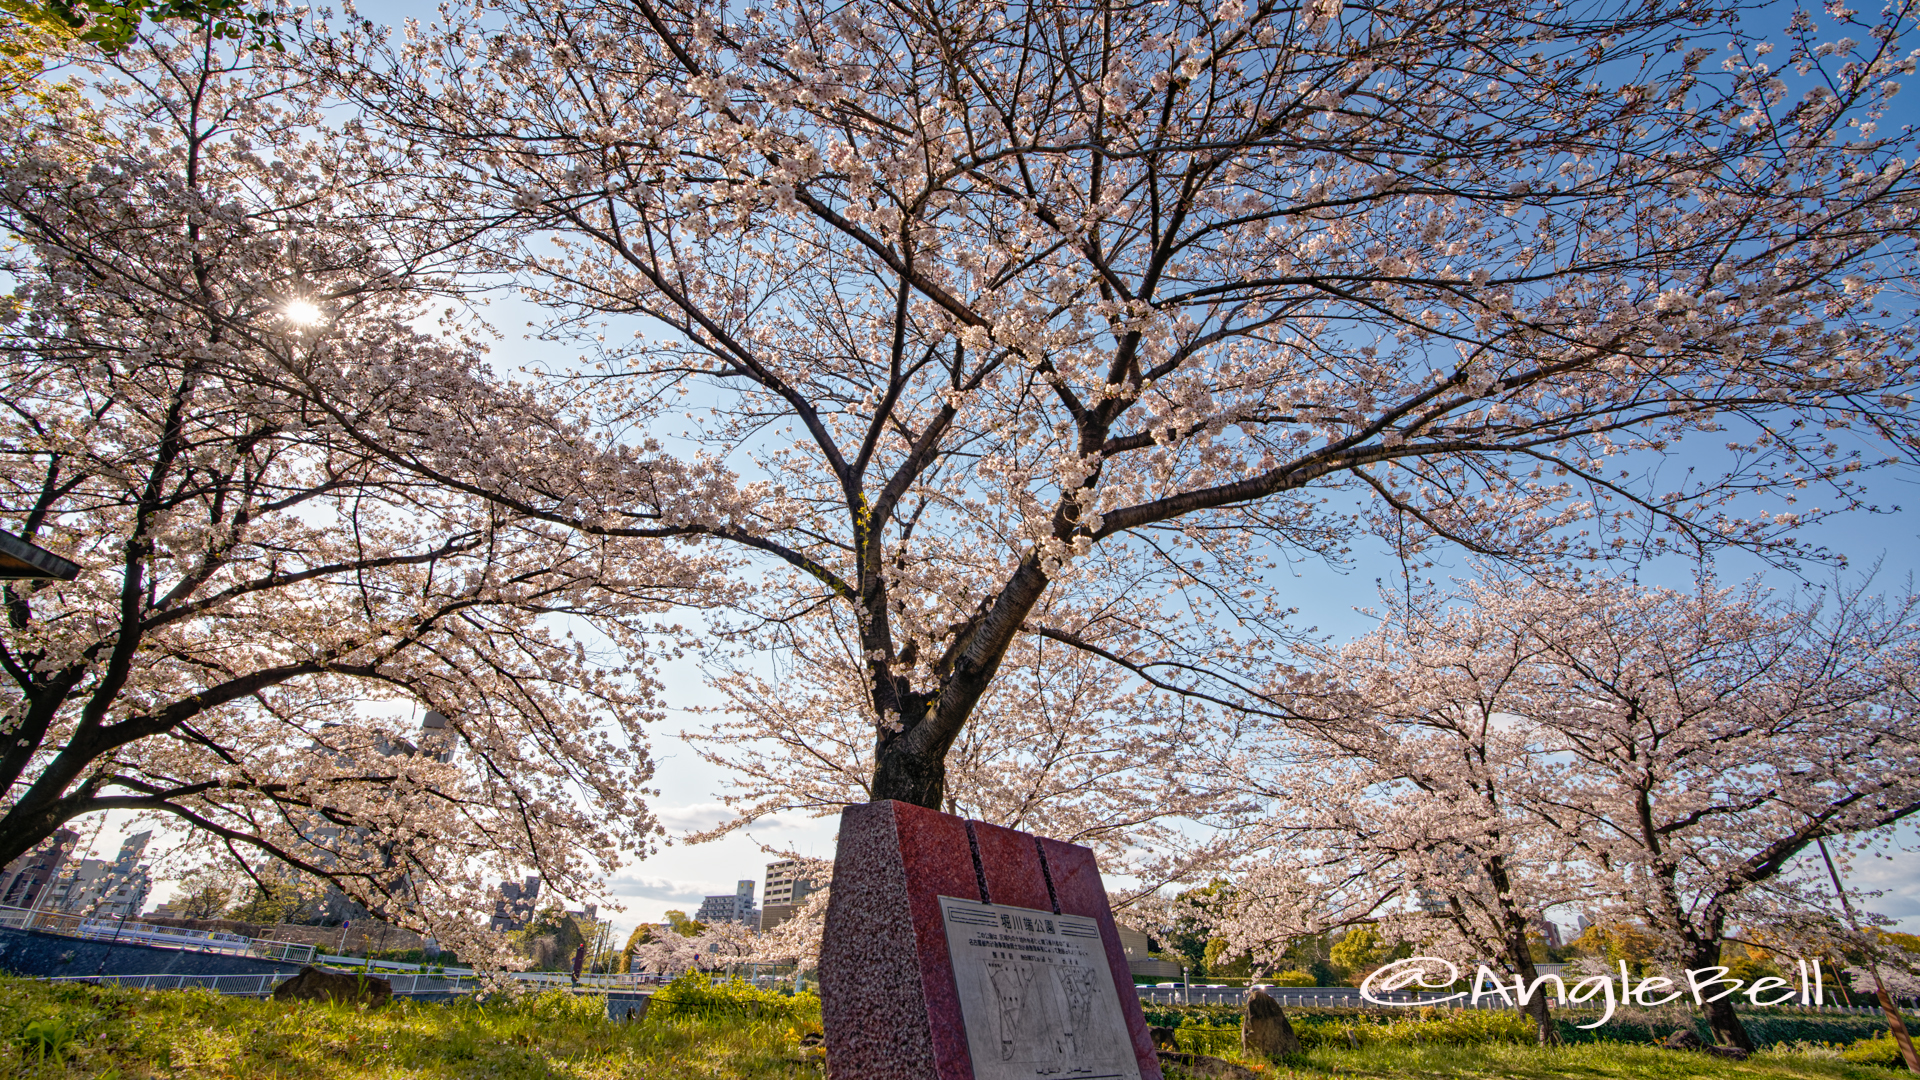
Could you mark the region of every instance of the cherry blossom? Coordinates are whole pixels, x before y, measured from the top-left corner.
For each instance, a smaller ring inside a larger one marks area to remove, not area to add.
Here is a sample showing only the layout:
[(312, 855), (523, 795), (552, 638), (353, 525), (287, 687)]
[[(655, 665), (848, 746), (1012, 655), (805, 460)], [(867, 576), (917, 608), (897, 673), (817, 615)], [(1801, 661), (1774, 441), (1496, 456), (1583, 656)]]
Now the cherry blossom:
[[(1531, 983), (1525, 924), (1555, 904), (1574, 902), (1594, 916), (1636, 923), (1654, 935), (1667, 970), (1712, 969), (1736, 931), (1790, 932), (1795, 923), (1834, 926), (1829, 890), (1795, 861), (1823, 836), (1865, 845), (1920, 809), (1920, 713), (1914, 695), (1920, 664), (1920, 622), (1912, 599), (1889, 603), (1852, 587), (1821, 597), (1774, 598), (1756, 586), (1652, 589), (1606, 574), (1538, 580), (1489, 572), (1456, 593), (1391, 596), (1379, 630), (1350, 645), (1326, 648), (1266, 690), (1272, 720), (1233, 766), (1272, 807), (1264, 847), (1253, 848), (1224, 932), (1241, 946), (1259, 948), (1279, 934), (1371, 919), (1460, 962), (1497, 954)], [(1706, 1010), (1721, 1042), (1749, 1046), (1739, 1019), (1724, 999)]]
[(0, 302), (0, 511), (9, 528), (81, 565), (75, 581), (8, 584), (0, 698), (10, 745), (0, 760), (0, 863), (19, 855), (72, 819), (111, 810), (139, 811), (184, 832), (192, 849), (257, 875), (278, 862), (335, 885), (374, 911), (485, 964), (509, 962), (482, 926), (493, 902), (487, 884), (531, 866), (560, 894), (591, 895), (610, 870), (654, 843), (643, 726), (658, 710), (645, 620), (709, 586), (707, 562), (538, 520), (475, 494), (512, 458), (515, 482), (537, 483), (542, 467), (580, 481), (682, 494), (678, 467), (654, 471), (641, 450), (593, 439), (563, 400), (496, 378), (476, 340), (456, 325), (436, 327), (422, 249), (367, 216), (364, 198), (381, 179), (352, 125), (330, 126), (297, 73), (268, 55), (161, 36), (105, 58), (77, 56), (8, 104), (0, 208), (11, 293)]
[[(586, 346), (581, 364), (552, 372), (612, 430), (665, 441), (696, 498), (666, 504), (634, 487), (519, 480), (507, 460), (477, 488), (508, 509), (608, 537), (679, 539), (748, 559), (720, 640), (831, 609), (862, 669), (856, 706), (840, 672), (809, 677), (841, 700), (809, 692), (831, 770), (871, 767), (866, 793), (944, 807), (967, 725), (1021, 724), (993, 688), (1045, 639), (1078, 649), (1162, 689), (1241, 709), (1287, 635), (1287, 562), (1343, 556), (1362, 533), (1384, 537), (1411, 559), (1435, 542), (1532, 563), (1741, 545), (1790, 558), (1801, 523), (1864, 506), (1865, 469), (1913, 460), (1915, 368), (1909, 293), (1916, 208), (1912, 132), (1879, 126), (1914, 58), (1903, 46), (1910, 10), (1804, 9), (1783, 27), (1749, 25), (1738, 8), (1678, 0), (1607, 11), (1517, 3), (1022, 5), (779, 2), (725, 10), (661, 0), (524, 0), (391, 33), (360, 21), (309, 24), (311, 67), (352, 99), (376, 154), (400, 167), (387, 212), (456, 255), (465, 274), (520, 287), (553, 313), (544, 333)], [(871, 724), (872, 752), (852, 752), (854, 714)], [(797, 728), (783, 713), (760, 730), (777, 742)]]

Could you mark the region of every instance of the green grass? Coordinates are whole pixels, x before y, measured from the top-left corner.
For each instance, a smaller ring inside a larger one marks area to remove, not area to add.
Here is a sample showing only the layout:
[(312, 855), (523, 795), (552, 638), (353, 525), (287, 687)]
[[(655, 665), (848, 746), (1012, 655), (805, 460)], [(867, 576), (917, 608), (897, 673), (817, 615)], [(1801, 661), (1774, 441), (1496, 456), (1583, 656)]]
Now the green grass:
[(300, 1080), (383, 1080), (461, 1078), (516, 1080), (813, 1080), (823, 1075), (818, 1054), (799, 1045), (803, 1035), (818, 1028), (817, 1005), (786, 1016), (725, 1015), (722, 1011), (653, 1017), (632, 1025), (608, 1022), (601, 999), (552, 993), (514, 1003), (443, 1005), (400, 1002), (381, 1008), (224, 998), (202, 991), (142, 991), (0, 978), (0, 1077), (40, 1080), (147, 1080), (153, 1078)]
[[(378, 1009), (218, 997), (207, 992), (139, 991), (0, 978), (0, 1080), (239, 1080), (480, 1080), (823, 1080), (821, 1057), (800, 1040), (818, 1027), (817, 999), (779, 997), (736, 984), (681, 983), (640, 1024), (609, 1023), (598, 998), (552, 993), (509, 1003), (441, 1005), (400, 1002)], [(1469, 1045), (1406, 1041), (1396, 1029), (1384, 1026), (1359, 1048), (1322, 1044), (1291, 1064), (1242, 1061), (1263, 1077), (1500, 1080), (1894, 1080), (1906, 1074), (1847, 1059), (1891, 1060), (1884, 1040), (1843, 1050), (1819, 1042), (1783, 1043), (1742, 1063), (1628, 1043), (1589, 1043), (1552, 1048), (1498, 1042)], [(1239, 1061), (1236, 1030), (1191, 1025), (1190, 1035), (1210, 1037), (1207, 1051)]]
[[(1614, 1043), (1589, 1043), (1548, 1048), (1528, 1045), (1496, 1044), (1469, 1046), (1376, 1044), (1353, 1049), (1321, 1048), (1309, 1052), (1303, 1060), (1282, 1064), (1241, 1059), (1235, 1052), (1220, 1055), (1245, 1065), (1263, 1077), (1315, 1080), (1324, 1077), (1382, 1078), (1386, 1080), (1587, 1080), (1843, 1080), (1894, 1080), (1909, 1073), (1842, 1061), (1838, 1051), (1823, 1047), (1769, 1049), (1739, 1063), (1697, 1053), (1670, 1051), (1651, 1046)], [(1169, 1080), (1178, 1080), (1180, 1073), (1169, 1070)]]

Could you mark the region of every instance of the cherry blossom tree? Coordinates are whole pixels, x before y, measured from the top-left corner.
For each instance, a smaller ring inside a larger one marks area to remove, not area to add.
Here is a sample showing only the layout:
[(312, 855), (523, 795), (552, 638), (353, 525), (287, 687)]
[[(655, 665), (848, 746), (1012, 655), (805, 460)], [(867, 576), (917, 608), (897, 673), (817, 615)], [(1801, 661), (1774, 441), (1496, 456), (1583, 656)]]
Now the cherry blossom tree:
[(1450, 0), (993, 5), (895, 0), (718, 7), (677, 0), (514, 0), (392, 35), (370, 24), (315, 28), (312, 55), (417, 177), (398, 210), (466, 251), (468, 270), (515, 282), (554, 311), (548, 333), (582, 338), (592, 351), (569, 378), (607, 404), (606, 423), (675, 431), (690, 467), (733, 470), (764, 488), (703, 519), (611, 491), (515, 489), (499, 505), (605, 536), (684, 538), (731, 547), (754, 561), (740, 617), (766, 625), (832, 605), (855, 632), (872, 740), (870, 795), (945, 806), (950, 754), (1030, 638), (1064, 643), (1167, 687), (1236, 705), (1285, 636), (1287, 559), (1340, 556), (1365, 532), (1413, 553), (1438, 541), (1501, 557), (1544, 559), (1739, 545), (1792, 555), (1795, 524), (1864, 504), (1860, 469), (1914, 457), (1910, 295), (1916, 190), (1909, 131), (1877, 126), (1904, 72), (1911, 7), (1774, 11), (1688, 0), (1617, 6)]
[[(1550, 770), (1534, 809), (1574, 845), (1596, 888), (1661, 937), (1680, 968), (1715, 967), (1730, 929), (1827, 904), (1818, 879), (1797, 873), (1796, 860), (1824, 836), (1872, 839), (1920, 810), (1920, 622), (1913, 599), (1890, 605), (1855, 589), (1796, 606), (1765, 597), (1758, 589), (1632, 590), (1604, 578), (1583, 589), (1512, 597), (1501, 606), (1533, 607), (1556, 631), (1538, 636), (1544, 650), (1540, 681), (1519, 709), (1546, 729), (1565, 759)], [(1725, 1044), (1753, 1048), (1728, 999), (1706, 1009), (1715, 1036)]]
[(674, 930), (654, 932), (645, 941), (631, 947), (630, 970), (677, 976), (689, 970), (713, 970), (753, 961), (757, 955), (759, 934), (752, 929), (735, 922), (718, 922), (701, 928), (691, 935)]
[[(478, 927), (491, 903), (487, 883), (530, 863), (556, 891), (583, 894), (658, 830), (643, 801), (649, 771), (642, 726), (655, 709), (642, 628), (646, 615), (704, 587), (705, 564), (652, 547), (550, 526), (473, 495), (423, 482), (412, 460), (461, 471), (534, 444), (569, 447), (565, 469), (615, 484), (642, 471), (635, 451), (594, 442), (550, 396), (494, 378), (476, 344), (452, 327), (434, 330), (417, 246), (364, 213), (366, 190), (380, 179), (351, 128), (330, 127), (295, 72), (270, 54), (240, 52), (206, 36), (141, 41), (109, 58), (74, 56), (31, 97), (8, 102), (0, 205), (11, 293), (0, 302), (0, 512), (10, 528), (82, 566), (75, 581), (7, 584), (0, 667), (7, 749), (0, 757), (0, 863), (79, 817), (112, 810), (144, 812), (186, 831), (191, 845), (256, 874), (278, 863), (337, 886), (375, 912), (484, 961), (495, 944)], [(592, 650), (555, 623), (561, 617), (600, 631)]]
[[(1260, 828), (1240, 838), (1249, 852), (1221, 928), (1232, 946), (1275, 957), (1296, 937), (1363, 921), (1379, 923), (1389, 937), (1418, 942), (1423, 954), (1451, 957), (1469, 968), (1494, 957), (1530, 988), (1539, 977), (1532, 954), (1533, 925), (1550, 906), (1579, 896), (1580, 878), (1561, 871), (1570, 846), (1533, 812), (1553, 749), (1540, 728), (1514, 721), (1515, 695), (1535, 668), (1539, 636), (1555, 633), (1553, 626), (1518, 623), (1510, 609), (1446, 604), (1444, 596), (1412, 591), (1386, 595), (1381, 628), (1346, 646), (1301, 649), (1313, 674), (1277, 697), (1275, 741), (1233, 760), (1235, 779), (1274, 811)], [(1559, 1041), (1545, 991), (1516, 1000), (1542, 1044)]]
[(698, 956), (693, 937), (671, 930), (662, 932), (657, 931), (649, 935), (642, 941), (630, 947), (630, 971), (647, 972), (676, 976), (690, 969), (696, 964)]
[[(1341, 869), (1365, 901), (1383, 906), (1414, 891), (1444, 901), (1444, 914), (1471, 947), (1474, 925), (1492, 926), (1511, 966), (1532, 977), (1524, 957), (1523, 919), (1575, 891), (1595, 911), (1647, 927), (1673, 969), (1711, 969), (1736, 928), (1773, 926), (1792, 916), (1831, 922), (1825, 890), (1795, 860), (1823, 836), (1869, 842), (1920, 810), (1919, 620), (1912, 599), (1889, 605), (1856, 589), (1838, 589), (1823, 601), (1786, 602), (1753, 586), (1657, 590), (1605, 575), (1544, 581), (1490, 574), (1457, 594), (1388, 607), (1381, 630), (1350, 647), (1326, 652), (1315, 669), (1273, 684), (1273, 758), (1282, 765), (1314, 751), (1336, 756), (1334, 793), (1276, 783), (1276, 838), (1318, 843), (1317, 853), (1281, 865), (1308, 880)], [(1752, 1049), (1730, 1000), (1706, 1007), (1719, 1041)]]

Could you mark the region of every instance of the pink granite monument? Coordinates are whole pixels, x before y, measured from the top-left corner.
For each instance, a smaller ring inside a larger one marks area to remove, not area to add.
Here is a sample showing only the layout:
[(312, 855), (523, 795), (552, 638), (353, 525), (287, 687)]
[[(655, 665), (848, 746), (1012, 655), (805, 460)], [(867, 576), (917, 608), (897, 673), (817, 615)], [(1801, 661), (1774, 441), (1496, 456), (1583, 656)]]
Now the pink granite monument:
[(1091, 850), (894, 801), (853, 806), (843, 812), (821, 959), (820, 978), (828, 1068), (832, 1080), (1161, 1080), (1161, 1073)]

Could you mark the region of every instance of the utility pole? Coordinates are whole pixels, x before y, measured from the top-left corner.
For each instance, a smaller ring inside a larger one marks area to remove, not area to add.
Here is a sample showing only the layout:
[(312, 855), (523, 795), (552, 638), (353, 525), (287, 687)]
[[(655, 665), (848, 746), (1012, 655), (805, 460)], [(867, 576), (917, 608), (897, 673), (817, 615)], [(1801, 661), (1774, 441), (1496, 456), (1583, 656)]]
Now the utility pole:
[[(1878, 1000), (1888, 1019), (1890, 1030), (1908, 1069), (1920, 1074), (1920, 1058), (1902, 1018), (1880, 975), (1871, 944), (1868, 944), (1867, 966), (1874, 979)], [(1816, 842), (1834, 885), (1849, 923), (1865, 943), (1865, 939), (1839, 875), (1822, 838), (1816, 838)]]

